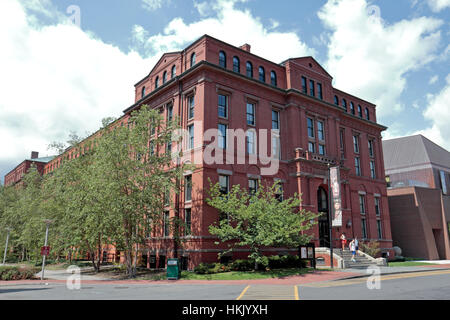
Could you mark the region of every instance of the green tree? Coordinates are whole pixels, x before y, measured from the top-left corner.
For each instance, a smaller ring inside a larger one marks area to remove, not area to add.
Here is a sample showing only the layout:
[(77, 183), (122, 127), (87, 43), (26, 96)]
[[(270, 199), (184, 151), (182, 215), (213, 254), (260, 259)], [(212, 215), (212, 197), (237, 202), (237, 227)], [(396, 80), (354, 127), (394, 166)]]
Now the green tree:
[(257, 192), (252, 192), (242, 188), (238, 185), (234, 185), (229, 193), (225, 195), (221, 192), (219, 184), (212, 185), (210, 181), (209, 197), (205, 201), (211, 206), (219, 210), (221, 217), (218, 222), (209, 227), (209, 232), (218, 237), (220, 241), (228, 245), (228, 249), (221, 254), (227, 253), (238, 247), (248, 247), (251, 253), (248, 257), (255, 260), (255, 271), (262, 260), (261, 248), (266, 247), (297, 247), (303, 244), (309, 243), (312, 236), (305, 234), (315, 223), (313, 219), (318, 218), (318, 214), (303, 210), (299, 210), (301, 199), (297, 194), (290, 198), (281, 200), (277, 197), (279, 193), (279, 186), (277, 182), (270, 186), (264, 186), (260, 183)]

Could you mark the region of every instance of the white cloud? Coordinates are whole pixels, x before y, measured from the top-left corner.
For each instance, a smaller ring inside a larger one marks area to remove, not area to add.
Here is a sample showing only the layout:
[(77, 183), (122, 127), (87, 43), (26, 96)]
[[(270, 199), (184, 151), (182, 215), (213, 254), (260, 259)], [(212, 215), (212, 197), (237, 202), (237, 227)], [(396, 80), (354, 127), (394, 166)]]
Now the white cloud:
[(144, 44), (137, 49), (145, 51), (146, 56), (152, 56), (159, 55), (168, 51), (174, 51), (182, 49), (185, 45), (197, 39), (206, 33), (233, 45), (238, 46), (248, 43), (252, 45), (252, 52), (272, 61), (279, 62), (290, 57), (296, 56), (315, 55), (315, 50), (308, 47), (298, 36), (295, 32), (282, 32), (272, 31), (273, 28), (278, 26), (278, 22), (272, 20), (270, 25), (266, 26), (261, 22), (259, 18), (253, 16), (249, 10), (241, 10), (236, 8), (235, 4), (239, 2), (247, 2), (242, 0), (216, 0), (215, 2), (206, 4), (204, 3), (194, 3), (199, 13), (204, 15), (214, 12), (215, 16), (210, 16), (188, 24), (181, 18), (176, 18), (170, 21), (162, 33), (150, 36)]
[(432, 76), (429, 80), (429, 84), (431, 85), (437, 83), (438, 79), (439, 81), (439, 76), (437, 75)]
[(94, 38), (74, 25), (63, 21), (64, 14), (53, 11), (51, 7), (45, 6), (45, 2), (31, 1), (28, 5), (35, 5), (34, 9), (56, 18), (57, 22), (48, 26), (35, 26), (36, 19), (28, 14), (21, 0), (1, 0), (0, 5), (0, 86), (2, 92), (0, 96), (0, 151), (0, 160), (3, 170), (12, 168), (29, 155), (32, 150), (40, 151), (41, 156), (53, 153), (46, 148), (53, 141), (65, 141), (70, 131), (75, 131), (82, 134), (95, 131), (100, 127), (102, 118), (109, 116), (120, 116), (123, 110), (134, 102), (134, 91), (133, 84), (147, 73), (151, 65), (134, 52), (126, 54), (117, 48)]
[(436, 143), (449, 150), (450, 150), (450, 109), (449, 105), (450, 99), (450, 74), (448, 74), (446, 80), (446, 84), (440, 92), (434, 95), (428, 95), (428, 105), (423, 114), (425, 118), (431, 122), (431, 126), (424, 130), (417, 132), (425, 136)]
[(144, 8), (150, 11), (155, 11), (161, 8), (164, 3), (168, 1), (166, 0), (142, 0), (143, 3), (142, 4)]
[(427, 0), (428, 4), (432, 11), (437, 13), (438, 12), (442, 11), (443, 9), (450, 8), (450, 0)]
[(329, 0), (321, 9), (318, 14), (327, 29), (330, 30), (328, 46), (328, 61), (326, 65), (327, 69), (335, 78), (336, 87), (377, 104), (377, 114), (382, 117), (404, 108), (400, 100), (401, 95), (406, 86), (406, 73), (418, 69), (436, 58), (435, 53), (439, 46), (441, 36), (438, 28), (442, 25), (442, 21), (432, 18), (423, 17), (399, 21), (391, 26), (375, 15), (369, 15), (368, 10), (372, 8), (365, 0)]

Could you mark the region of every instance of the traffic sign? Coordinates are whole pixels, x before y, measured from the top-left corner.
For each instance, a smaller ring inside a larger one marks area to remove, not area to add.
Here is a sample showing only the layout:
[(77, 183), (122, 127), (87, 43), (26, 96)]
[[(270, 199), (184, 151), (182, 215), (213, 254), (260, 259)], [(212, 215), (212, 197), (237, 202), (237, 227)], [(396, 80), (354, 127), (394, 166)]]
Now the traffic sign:
[(41, 249), (41, 255), (44, 256), (48, 256), (50, 253), (50, 247), (48, 246), (42, 246)]

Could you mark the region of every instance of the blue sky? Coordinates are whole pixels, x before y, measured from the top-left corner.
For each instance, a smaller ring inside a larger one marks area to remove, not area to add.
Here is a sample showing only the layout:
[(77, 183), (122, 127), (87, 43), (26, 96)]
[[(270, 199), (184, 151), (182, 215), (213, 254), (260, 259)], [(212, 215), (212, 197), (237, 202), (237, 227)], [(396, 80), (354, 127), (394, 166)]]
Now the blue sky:
[[(96, 130), (105, 116), (121, 116), (121, 111), (133, 103), (133, 84), (147, 74), (163, 52), (182, 49), (197, 38), (206, 33), (237, 46), (250, 42), (254, 53), (276, 62), (295, 56), (312, 55), (323, 65), (334, 78), (335, 87), (377, 104), (378, 121), (389, 127), (384, 136), (388, 138), (420, 133), (450, 150), (450, 27), (450, 0), (300, 0), (292, 1), (240, 0), (129, 0), (1, 0), (0, 8), (0, 85), (3, 89), (0, 98), (0, 179), (34, 150), (39, 151), (41, 156), (51, 155), (53, 151), (46, 148), (52, 141), (66, 141), (71, 130), (83, 135)], [(66, 12), (71, 5), (80, 9), (79, 28), (75, 23), (73, 12)]]

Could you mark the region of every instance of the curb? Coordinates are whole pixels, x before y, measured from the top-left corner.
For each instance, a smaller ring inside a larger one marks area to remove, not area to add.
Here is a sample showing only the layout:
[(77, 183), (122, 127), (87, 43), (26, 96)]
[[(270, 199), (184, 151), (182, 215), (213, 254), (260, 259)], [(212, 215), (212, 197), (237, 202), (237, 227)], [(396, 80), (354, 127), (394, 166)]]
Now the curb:
[[(401, 274), (415, 273), (422, 272), (432, 272), (437, 271), (450, 270), (450, 268), (437, 268), (433, 270), (422, 270), (402, 271), (395, 272), (383, 273), (379, 274), (382, 276), (386, 275)], [(330, 281), (336, 281), (361, 278), (366, 278), (372, 276), (372, 274), (362, 274), (360, 275), (347, 277), (333, 280)]]

